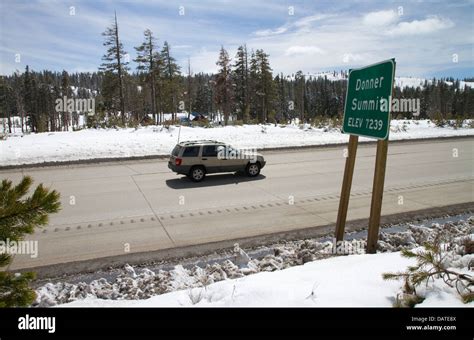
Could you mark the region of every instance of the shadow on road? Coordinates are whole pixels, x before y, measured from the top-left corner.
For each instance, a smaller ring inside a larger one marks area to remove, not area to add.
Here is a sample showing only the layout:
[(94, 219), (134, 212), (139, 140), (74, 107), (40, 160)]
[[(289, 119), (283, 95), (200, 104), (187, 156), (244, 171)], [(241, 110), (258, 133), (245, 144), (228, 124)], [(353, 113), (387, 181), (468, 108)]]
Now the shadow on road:
[(234, 173), (236, 174), (225, 174), (207, 175), (205, 179), (202, 182), (196, 183), (192, 181), (185, 176), (176, 179), (172, 179), (166, 180), (167, 186), (173, 189), (185, 189), (190, 188), (205, 187), (235, 184), (256, 181), (261, 180), (267, 178), (261, 174), (255, 177), (249, 177), (244, 174)]

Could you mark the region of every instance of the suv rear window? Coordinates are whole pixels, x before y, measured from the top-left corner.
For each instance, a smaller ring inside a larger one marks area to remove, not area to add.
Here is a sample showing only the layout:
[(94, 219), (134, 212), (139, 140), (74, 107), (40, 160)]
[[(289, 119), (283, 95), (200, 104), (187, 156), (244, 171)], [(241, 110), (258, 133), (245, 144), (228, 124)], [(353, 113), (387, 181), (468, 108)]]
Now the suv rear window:
[(179, 154), (179, 152), (181, 148), (179, 145), (176, 145), (173, 150), (172, 152), (172, 156), (178, 156)]
[(199, 153), (200, 146), (194, 146), (192, 147), (186, 147), (183, 153), (182, 157), (197, 157)]

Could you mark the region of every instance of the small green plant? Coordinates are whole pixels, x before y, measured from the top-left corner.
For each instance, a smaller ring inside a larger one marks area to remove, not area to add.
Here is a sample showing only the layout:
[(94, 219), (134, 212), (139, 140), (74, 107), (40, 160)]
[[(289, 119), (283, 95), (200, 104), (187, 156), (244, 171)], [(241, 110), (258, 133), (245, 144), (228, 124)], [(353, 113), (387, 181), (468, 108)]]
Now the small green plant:
[(443, 117), (441, 113), (437, 112), (434, 116), (433, 119), (433, 123), (438, 127), (442, 127), (446, 126), (447, 123), (445, 118)]
[(425, 299), (418, 294), (416, 289), (423, 284), (427, 285), (436, 279), (440, 279), (451, 288), (455, 288), (465, 303), (472, 301), (473, 297), (474, 280), (470, 275), (449, 269), (445, 263), (446, 258), (451, 254), (458, 245), (447, 238), (447, 234), (440, 230), (436, 235), (432, 242), (428, 242), (423, 245), (423, 248), (416, 251), (404, 249), (400, 252), (402, 257), (416, 259), (416, 265), (410, 266), (404, 272), (390, 273), (383, 273), (383, 280), (403, 280), (404, 284), (402, 293), (398, 295), (394, 307), (412, 307)]

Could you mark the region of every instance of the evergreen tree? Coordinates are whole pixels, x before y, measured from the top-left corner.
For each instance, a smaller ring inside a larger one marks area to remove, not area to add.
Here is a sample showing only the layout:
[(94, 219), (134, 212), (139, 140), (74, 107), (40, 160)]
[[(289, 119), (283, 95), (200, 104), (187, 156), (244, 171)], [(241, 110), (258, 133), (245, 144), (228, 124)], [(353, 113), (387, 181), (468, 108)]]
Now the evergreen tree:
[[(62, 74), (61, 83), (61, 93), (62, 97), (67, 97), (67, 99), (69, 99), (73, 97), (73, 93), (69, 82), (69, 75), (67, 71), (63, 70)], [(71, 122), (71, 112), (68, 112), (68, 109), (66, 104), (63, 108), (63, 112), (61, 114), (61, 118), (62, 128), (65, 132), (69, 130), (69, 126)]]
[(195, 87), (196, 94), (196, 98), (193, 107), (195, 111), (202, 114), (206, 114), (212, 112), (212, 92), (211, 77), (206, 74), (200, 73), (195, 75), (193, 83)]
[(104, 62), (101, 66), (101, 71), (110, 72), (117, 75), (118, 80), (117, 84), (119, 96), (122, 124), (125, 124), (125, 106), (123, 76), (128, 70), (128, 63), (125, 59), (126, 54), (123, 48), (123, 46), (119, 38), (119, 33), (116, 12), (115, 15), (115, 19), (113, 24), (109, 27), (106, 30), (102, 35), (105, 36), (105, 41), (103, 45), (107, 47), (106, 53), (103, 57)]
[(146, 75), (146, 80), (150, 87), (151, 105), (151, 109), (155, 122), (158, 123), (156, 99), (156, 81), (159, 80), (160, 74), (161, 59), (158, 51), (157, 50), (156, 41), (151, 30), (146, 29), (144, 33), (144, 42), (139, 46), (135, 48), (137, 52), (137, 57), (134, 61), (138, 63), (137, 69), (144, 72)]
[[(31, 177), (24, 177), (18, 185), (13, 186), (11, 181), (7, 180), (3, 180), (0, 185), (0, 239), (4, 244), (21, 241), (25, 234), (32, 234), (36, 226), (42, 226), (47, 224), (49, 214), (58, 212), (60, 208), (59, 193), (44, 188), (42, 184), (38, 185), (31, 196), (27, 198), (23, 197), (29, 192), (32, 182)], [(0, 307), (29, 306), (34, 300), (35, 296), (34, 292), (28, 286), (28, 282), (34, 277), (33, 273), (14, 274), (9, 272), (0, 272)], [(4, 253), (0, 255), (0, 267), (6, 267), (11, 261), (11, 254)]]
[(255, 55), (252, 56), (251, 63), (251, 74), (254, 79), (255, 94), (257, 95), (257, 100), (260, 101), (260, 114), (257, 119), (261, 122), (266, 122), (268, 117), (268, 112), (273, 109), (275, 96), (272, 70), (269, 64), (268, 55), (261, 49), (256, 51)]
[(8, 128), (8, 132), (12, 134), (12, 118), (11, 120), (13, 106), (11, 101), (14, 97), (14, 91), (11, 86), (7, 84), (3, 78), (0, 78), (0, 112), (2, 116), (7, 118)]
[(248, 119), (250, 107), (249, 106), (249, 76), (248, 55), (246, 45), (243, 45), (238, 48), (235, 62), (233, 72), (233, 77), (235, 84), (235, 100), (236, 102), (238, 119), (242, 119), (245, 123)]
[(35, 114), (34, 109), (34, 93), (32, 81), (33, 81), (28, 64), (23, 75), (23, 82), (22, 95), (28, 122), (29, 127), (32, 132), (36, 132), (37, 130), (35, 123), (34, 114)]
[(180, 84), (179, 82), (180, 68), (177, 64), (175, 59), (171, 56), (170, 47), (167, 41), (165, 41), (160, 55), (162, 60), (161, 69), (162, 79), (160, 83), (160, 90), (163, 106), (163, 110), (173, 114), (173, 120), (175, 120), (176, 116), (178, 101), (180, 97)]
[(107, 71), (103, 73), (101, 85), (101, 95), (102, 103), (108, 112), (113, 114), (115, 118), (117, 111), (120, 106), (118, 87), (118, 79), (111, 71)]
[(188, 57), (188, 74), (186, 83), (187, 87), (186, 92), (188, 105), (187, 107), (188, 115), (188, 119), (190, 119), (190, 116), (192, 112), (193, 104), (193, 94), (194, 94), (192, 77), (190, 60)]
[(219, 58), (216, 64), (219, 68), (216, 77), (216, 103), (224, 115), (224, 124), (227, 125), (232, 106), (232, 83), (230, 63), (231, 63), (228, 53), (222, 46), (221, 48)]

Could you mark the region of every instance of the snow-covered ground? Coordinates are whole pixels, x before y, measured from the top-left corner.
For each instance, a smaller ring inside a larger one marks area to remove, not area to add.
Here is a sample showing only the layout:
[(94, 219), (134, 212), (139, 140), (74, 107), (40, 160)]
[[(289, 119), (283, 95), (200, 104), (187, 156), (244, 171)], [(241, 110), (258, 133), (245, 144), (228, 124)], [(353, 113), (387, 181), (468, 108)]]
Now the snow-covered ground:
[[(160, 295), (144, 300), (105, 300), (94, 298), (88, 298), (62, 305), (64, 307), (152, 307), (209, 306), (213, 307), (232, 306), (249, 306), (253, 307), (272, 306), (299, 307), (392, 307), (395, 297), (400, 290), (401, 283), (396, 281), (383, 281), (382, 273), (402, 271), (409, 265), (413, 265), (416, 261), (400, 257), (400, 252), (371, 255), (365, 254), (331, 258), (317, 261), (275, 272), (264, 272), (237, 279), (221, 281), (205, 287), (193, 288)], [(424, 301), (418, 307), (466, 307), (452, 289), (443, 286), (442, 282), (436, 282), (436, 284), (426, 289)]]
[[(169, 269), (161, 269), (125, 266), (116, 277), (103, 273), (105, 277), (88, 282), (71, 283), (65, 282), (48, 283), (38, 288), (36, 306), (99, 307), (212, 306), (259, 306), (352, 307), (391, 307), (400, 295), (404, 284), (401, 280), (387, 281), (381, 276), (385, 273), (405, 272), (408, 266), (416, 265), (416, 259), (401, 256), (400, 250), (409, 248), (413, 252), (422, 251), (421, 245), (439, 239), (449, 240), (450, 247), (442, 248), (443, 267), (456, 272), (472, 276), (474, 257), (467, 245), (469, 240), (474, 240), (474, 218), (460, 219), (456, 222), (433, 223), (431, 227), (410, 224), (407, 230), (397, 226), (382, 230), (376, 254), (365, 254), (365, 233), (357, 232), (345, 236), (349, 240), (337, 245), (327, 239), (311, 239), (283, 242), (265, 247), (268, 255), (252, 258), (252, 252), (247, 253), (236, 244), (229, 258), (226, 254), (220, 262), (206, 262), (185, 267), (178, 265)], [(445, 284), (440, 277), (416, 287), (417, 295), (425, 299), (416, 306), (426, 307), (441, 306), (460, 307), (472, 307), (472, 303), (464, 304), (456, 289)]]
[[(88, 298), (67, 304), (61, 306), (80, 307), (146, 307), (169, 306), (177, 307), (182, 306), (259, 306), (338, 307), (391, 306), (401, 283), (394, 281), (384, 281), (381, 276), (384, 272), (402, 270), (414, 262), (402, 258), (398, 252), (375, 255), (355, 255), (331, 258), (307, 263), (302, 266), (298, 266), (275, 272), (264, 272), (237, 279), (221, 281), (210, 285), (204, 288), (194, 288), (160, 295), (144, 300), (104, 300), (93, 298)], [(449, 293), (442, 293), (440, 297), (433, 296), (433, 304), (460, 305), (463, 304)]]
[[(323, 128), (312, 128), (307, 125), (302, 129), (297, 125), (246, 125), (209, 128), (197, 127), (182, 127), (172, 126), (168, 129), (158, 126), (122, 129), (89, 129), (73, 132), (56, 132), (24, 135), (16, 134), (10, 136), (5, 140), (0, 140), (0, 165), (10, 165), (31, 164), (48, 162), (82, 160), (100, 158), (116, 158), (136, 156), (168, 155), (178, 140), (178, 135), (180, 141), (202, 139), (216, 140), (232, 144), (236, 147), (264, 149), (281, 147), (319, 145), (343, 143), (348, 141), (348, 135), (342, 134), (339, 129)], [(390, 140), (415, 139), (423, 138), (474, 135), (474, 129), (467, 127), (459, 129), (448, 127), (438, 128), (429, 120), (392, 120), (391, 127)], [(368, 141), (362, 137), (359, 141)]]

